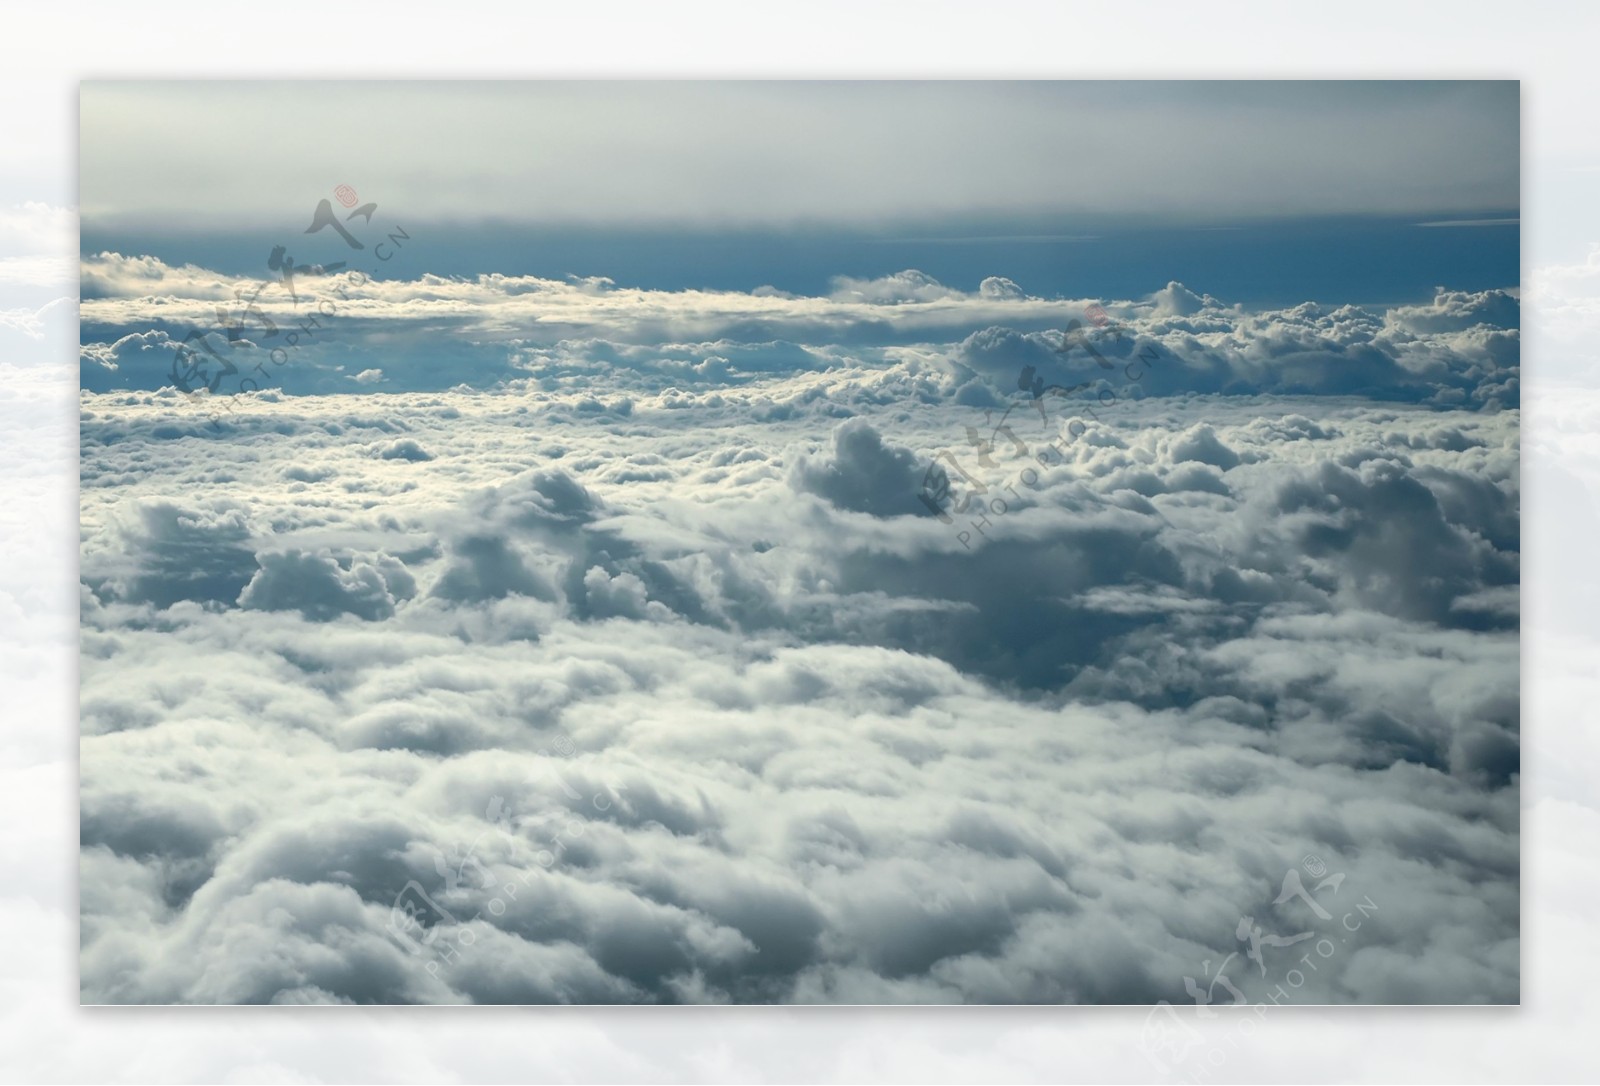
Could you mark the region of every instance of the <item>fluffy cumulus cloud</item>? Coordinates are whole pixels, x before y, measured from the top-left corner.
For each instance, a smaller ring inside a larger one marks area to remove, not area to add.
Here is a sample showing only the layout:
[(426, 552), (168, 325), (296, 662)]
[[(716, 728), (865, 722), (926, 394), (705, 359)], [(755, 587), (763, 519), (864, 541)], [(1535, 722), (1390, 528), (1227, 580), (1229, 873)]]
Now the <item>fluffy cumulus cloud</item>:
[[(802, 454), (795, 464), (794, 481), (797, 488), (818, 494), (837, 507), (880, 516), (918, 512), (917, 500), (927, 471), (911, 449), (889, 446), (868, 421), (862, 418), (853, 418), (837, 426), (833, 436), (833, 457), (816, 465)], [(925, 504), (920, 511), (931, 513), (937, 510)]]
[[(1129, 1002), (1259, 999), (1292, 984), (1297, 1002), (1510, 1002), (1519, 996), (1519, 590), (1518, 299), (1442, 290), (1425, 306), (1251, 311), (1174, 283), (1088, 318), (1083, 303), (1035, 298), (999, 276), (966, 294), (909, 271), (880, 281), (838, 279), (830, 297), (637, 291), (611, 284), (432, 279), (351, 287), (328, 336), (281, 366), (281, 389), (219, 398), (185, 395), (160, 378), (91, 386), (82, 401), (82, 997), (91, 1002)], [(155, 335), (173, 341), (234, 285), (197, 269), (105, 255), (85, 267), (85, 374), (127, 374)], [(421, 356), (443, 342), (468, 368), (428, 377)]]
[[(238, 280), (192, 265), (170, 266), (154, 258), (102, 253), (85, 259), (82, 276), (82, 382), (95, 392), (207, 386), (223, 395), (276, 387), (290, 393), (335, 393), (380, 383), (386, 391), (445, 391), (463, 384), (482, 389), (531, 381), (540, 388), (637, 391), (739, 388), (783, 375), (920, 361), (932, 381), (979, 382), (1011, 395), (1020, 365), (1033, 364), (1046, 381), (1136, 383), (1147, 396), (1192, 393), (1345, 394), (1392, 401), (1470, 407), (1519, 405), (1520, 301), (1507, 291), (1439, 291), (1431, 303), (1378, 310), (1312, 304), (1255, 312), (1173, 282), (1141, 298), (1109, 302), (1098, 326), (1085, 318), (1090, 301), (1035, 297), (1009, 278), (989, 277), (966, 293), (913, 269), (875, 279), (838, 278), (830, 295), (810, 297), (774, 291), (662, 291), (498, 274), (357, 282), (352, 275), (303, 281), (293, 299), (280, 284)], [(1141, 361), (1139, 352), (1159, 352), (1159, 365)], [(964, 400), (976, 402), (988, 393), (973, 387)]]

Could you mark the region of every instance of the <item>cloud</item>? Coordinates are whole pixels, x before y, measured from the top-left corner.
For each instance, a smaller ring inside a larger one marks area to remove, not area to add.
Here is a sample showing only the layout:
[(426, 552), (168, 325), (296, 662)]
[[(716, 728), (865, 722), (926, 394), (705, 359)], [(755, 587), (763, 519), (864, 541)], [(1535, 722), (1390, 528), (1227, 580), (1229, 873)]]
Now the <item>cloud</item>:
[[(56, 279), (65, 268), (59, 262), (62, 242), (75, 236), (78, 224), (74, 209), (31, 200), (5, 207), (0, 206), (0, 249), (7, 254), (0, 267), (9, 267), (16, 275), (6, 275), (3, 280), (10, 286), (43, 286), (42, 280)], [(11, 263), (21, 257), (49, 257), (48, 263)]]
[(920, 464), (915, 453), (906, 448), (889, 446), (867, 420), (857, 418), (842, 423), (833, 431), (833, 458), (817, 464), (802, 456), (795, 464), (793, 479), (795, 488), (817, 494), (840, 508), (882, 517), (901, 515), (929, 515), (929, 509), (917, 501), (917, 494), (923, 489), (929, 469)]
[(1389, 313), (1388, 324), (1414, 334), (1463, 331), (1480, 326), (1501, 329), (1516, 329), (1520, 321), (1520, 304), (1510, 292), (1499, 290), (1475, 293), (1441, 289), (1429, 305), (1399, 307)]
[(403, 460), (411, 462), (419, 462), (433, 459), (432, 454), (425, 450), (415, 439), (405, 438), (381, 445), (377, 452), (378, 458), (386, 460)]
[(1007, 299), (1020, 300), (1027, 296), (1020, 286), (1008, 278), (996, 276), (991, 276), (986, 278), (980, 283), (978, 293), (980, 297), (994, 299)]
[(402, 586), (411, 580), (403, 565), (390, 559), (377, 565), (359, 561), (344, 569), (330, 554), (311, 554), (295, 550), (257, 556), (260, 568), (239, 597), (239, 605), (246, 609), (276, 611), (297, 610), (310, 621), (327, 621), (346, 613), (372, 622), (393, 616), (396, 597), (390, 591), (383, 566)]
[(502, 598), (514, 594), (525, 595), (547, 600), (554, 599), (554, 590), (544, 578), (529, 569), (515, 549), (502, 539), (485, 535), (467, 535), (452, 545), (453, 560), (432, 588), (431, 594), (442, 599), (471, 602)]
[[(1088, 301), (1030, 297), (1009, 281), (990, 276), (974, 293), (955, 290), (914, 269), (876, 280), (840, 279), (826, 298), (733, 291), (664, 291), (502, 275), (338, 283), (319, 296), (320, 326), (280, 339), (265, 337), (261, 319), (288, 330), (306, 315), (279, 288), (256, 293), (257, 316), (225, 334), (217, 325), (218, 306), (239, 317), (235, 293), (260, 287), (198, 268), (106, 253), (86, 258), (82, 380), (93, 391), (156, 389), (173, 384), (172, 361), (184, 339), (212, 374), (226, 361), (256, 384), (276, 384), (292, 394), (338, 392), (372, 379), (395, 391), (442, 391), (456, 386), (645, 391), (726, 389), (755, 384), (775, 374), (919, 366), (926, 376), (912, 394), (924, 400), (953, 392), (973, 404), (1012, 396), (1023, 368), (1031, 365), (1046, 385), (1082, 390), (1085, 399), (1115, 394), (1342, 394), (1397, 401), (1515, 407), (1520, 389), (1518, 301), (1505, 291), (1439, 291), (1430, 305), (1397, 306), (1383, 313), (1309, 303), (1277, 310), (1248, 311), (1172, 283), (1148, 296), (1105, 303), (1115, 320), (1100, 326), (1087, 321)], [(249, 387), (235, 374), (219, 390), (228, 395)], [(221, 361), (197, 355), (203, 342)]]
[(1219, 440), (1210, 426), (1200, 424), (1184, 434), (1172, 444), (1170, 454), (1174, 462), (1194, 461), (1215, 466), (1225, 471), (1237, 466), (1241, 462), (1238, 454)]
[[(1317, 396), (1177, 395), (1077, 404), (994, 385), (986, 406), (956, 402), (949, 370), (912, 351), (892, 361), (782, 370), (696, 390), (624, 385), (625, 414), (581, 386), (239, 399), (226, 442), (189, 427), (187, 401), (166, 393), (87, 394), (84, 407), (83, 997), (110, 1002), (1184, 1001), (1184, 978), (1238, 950), (1239, 917), (1292, 933), (1323, 923), (1307, 906), (1274, 904), (1288, 868), (1313, 853), (1347, 877), (1317, 898), (1338, 918), (1370, 898), (1379, 911), (1307, 985), (1303, 999), (1346, 1002), (1518, 997), (1518, 485), (1517, 412)], [(945, 521), (915, 498), (939, 453), (950, 453)], [(371, 451), (407, 441), (432, 455), (396, 467)], [(408, 892), (418, 924), (397, 932), (395, 905)], [(1231, 978), (1264, 999), (1254, 964)], [(197, 771), (168, 780), (177, 750)]]
[(1216, 301), (1208, 296), (1201, 297), (1178, 282), (1169, 282), (1167, 286), (1151, 295), (1150, 299), (1154, 315), (1160, 317), (1188, 317), (1199, 313), (1206, 308), (1217, 306)]
[(234, 602), (258, 569), (249, 528), (242, 511), (225, 505), (189, 509), (164, 499), (149, 499), (122, 509), (116, 519), (117, 547), (103, 567), (105, 574), (88, 583), (98, 591), (131, 601), (165, 607), (182, 600), (228, 604)]
[[(1331, 917), (1364, 917), (1300, 990), (1303, 1002), (1516, 1001), (1520, 990), (1520, 295), (1441, 288), (1424, 304), (1245, 306), (1162, 276), (1127, 298), (1061, 299), (984, 268), (951, 285), (922, 269), (837, 276), (823, 292), (645, 289), (605, 275), (299, 276), (296, 289), (136, 253), (99, 252), (81, 264), (82, 998), (108, 1002), (1178, 1002), (1218, 962), (1258, 1002), (1289, 966), (1271, 939), (1256, 971), (1247, 933), (1316, 934)], [(773, 208), (743, 198), (706, 210), (723, 179), (772, 165), (785, 215), (884, 221), (883, 190), (915, 215), (971, 205), (971, 162), (982, 162), (996, 208), (1282, 215), (1324, 205), (1330, 177), (1353, 208), (1462, 213), (1515, 183), (1515, 156), (1480, 155), (1515, 126), (1515, 88), (1366, 87), (1391, 105), (1379, 126), (1326, 88), (1282, 86), (1272, 106), (1304, 131), (1308, 103), (1325, 107), (1287, 186), (1271, 114), (1251, 118), (1290, 202), (1264, 206), (1237, 147), (1204, 150), (1238, 88), (1180, 87), (1208, 122), (1046, 88), (1127, 152), (1064, 191), (1049, 146), (1006, 147), (993, 112), (942, 111), (937, 147), (914, 133), (849, 174), (770, 148), (719, 174), (722, 141), (689, 152), (733, 115), (703, 88), (656, 89), (705, 108), (661, 118), (675, 151), (523, 205), (554, 217), (767, 222)], [(269, 386), (187, 397), (172, 386), (181, 347)], [(84, 193), (93, 222), (161, 218), (166, 197), (131, 180), (113, 198)], [(1126, 171), (1184, 161), (1195, 204), (1154, 209)], [(6, 310), (7, 335), (43, 342), (67, 312), (49, 296)], [(1554, 271), (1536, 289), (1581, 314), (1594, 277), (1587, 264)], [(457, 195), (400, 175), (383, 205), (434, 214)], [(1382, 199), (1348, 177), (1355, 144), (1383, 152)], [(777, 86), (756, 95), (802, 109), (846, 91)], [(979, 90), (987, 105), (1056, 118), (1016, 89)], [(564, 116), (634, 110), (584, 90)], [(166, 92), (89, 88), (85, 130), (112, 97)], [(616, 148), (565, 156), (590, 171)], [(1496, 169), (1460, 169), (1464, 145)]]
[[(912, 268), (892, 275), (870, 280), (836, 277), (833, 281), (832, 300), (840, 302), (862, 302), (891, 305), (907, 302), (929, 302), (962, 298), (962, 292), (946, 287), (930, 276)], [(1000, 284), (1016, 287), (1007, 280), (985, 279), (990, 288), (986, 291), (979, 290), (986, 297), (1004, 298), (1013, 296)]]
[(77, 320), (77, 306), (72, 298), (55, 298), (34, 308), (26, 306), (0, 310), (0, 350), (4, 350), (6, 358), (16, 365), (38, 365), (57, 360), (51, 346), (67, 339)]

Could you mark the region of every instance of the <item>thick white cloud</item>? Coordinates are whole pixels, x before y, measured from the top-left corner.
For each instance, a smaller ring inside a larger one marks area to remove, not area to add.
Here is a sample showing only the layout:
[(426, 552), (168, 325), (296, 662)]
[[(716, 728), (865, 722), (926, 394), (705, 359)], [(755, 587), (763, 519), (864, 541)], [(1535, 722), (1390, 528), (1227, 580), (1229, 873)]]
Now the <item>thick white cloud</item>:
[[(1243, 957), (1239, 918), (1291, 935), (1323, 922), (1305, 905), (1274, 905), (1287, 869), (1314, 853), (1346, 879), (1319, 892), (1336, 918), (1370, 900), (1374, 918), (1306, 983), (1300, 1002), (1514, 1001), (1518, 994), (1517, 413), (1320, 397), (1171, 396), (1097, 404), (989, 387), (1018, 406), (1000, 435), (997, 410), (915, 392), (957, 389), (957, 370), (908, 354), (685, 387), (619, 386), (617, 404), (531, 380), (498, 391), (241, 398), (220, 433), (171, 390), (84, 398), (84, 998), (94, 1001), (955, 1001), (1184, 1002), (1184, 979), (1237, 951), (1230, 978), (1258, 999), (1269, 976)], [(946, 524), (915, 497), (941, 450), (988, 490), (955, 516), (972, 483), (952, 469)], [(388, 930), (407, 886), (426, 923), (413, 942)]]

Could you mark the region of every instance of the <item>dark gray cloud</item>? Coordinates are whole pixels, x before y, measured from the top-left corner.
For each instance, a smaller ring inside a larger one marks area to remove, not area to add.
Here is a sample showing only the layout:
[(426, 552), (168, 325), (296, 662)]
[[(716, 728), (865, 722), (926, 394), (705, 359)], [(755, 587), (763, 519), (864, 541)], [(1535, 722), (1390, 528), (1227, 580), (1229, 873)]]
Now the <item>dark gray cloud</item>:
[(916, 501), (928, 471), (911, 449), (890, 446), (866, 419), (857, 418), (841, 423), (834, 432), (832, 457), (818, 464), (803, 456), (795, 462), (794, 477), (796, 488), (819, 495), (837, 507), (881, 517), (922, 514), (931, 515), (929, 508)]
[(184, 599), (200, 602), (233, 603), (255, 574), (258, 564), (249, 543), (251, 534), (241, 510), (234, 508), (193, 509), (159, 499), (131, 505), (123, 510), (116, 529), (120, 538), (119, 552), (103, 576), (86, 582), (98, 591), (110, 591), (125, 599), (165, 607)]
[[(261, 567), (238, 598), (239, 605), (246, 609), (278, 611), (297, 610), (310, 621), (325, 621), (342, 614), (352, 614), (371, 622), (393, 617), (397, 593), (404, 599), (416, 586), (403, 564), (383, 555), (376, 564), (358, 561), (343, 567), (329, 554), (316, 555), (293, 550), (280, 554), (265, 554), (257, 557)], [(391, 590), (389, 579), (394, 578), (395, 588)]]

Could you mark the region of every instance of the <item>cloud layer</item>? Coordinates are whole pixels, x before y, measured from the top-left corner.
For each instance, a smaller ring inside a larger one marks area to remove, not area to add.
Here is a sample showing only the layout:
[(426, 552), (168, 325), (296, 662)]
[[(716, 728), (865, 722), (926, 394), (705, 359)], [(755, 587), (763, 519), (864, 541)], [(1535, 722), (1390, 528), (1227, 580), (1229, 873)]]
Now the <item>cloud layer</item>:
[(1036, 298), (1008, 280), (988, 278), (971, 294), (949, 288), (914, 270), (870, 281), (839, 278), (830, 296), (798, 296), (775, 291), (667, 291), (620, 287), (608, 280), (565, 281), (496, 275), (364, 281), (345, 275), (300, 282), (295, 299), (279, 284), (232, 279), (205, 269), (107, 253), (85, 259), (82, 277), (82, 387), (103, 391), (204, 386), (212, 375), (220, 395), (277, 387), (294, 394), (343, 392), (381, 380), (386, 391), (443, 391), (461, 386), (591, 390), (592, 395), (748, 386), (776, 376), (872, 368), (927, 377), (901, 393), (922, 399), (951, 392), (967, 403), (996, 403), (1016, 392), (1017, 371), (1026, 364), (1063, 386), (1093, 378), (1155, 396), (1196, 392), (1343, 395), (1445, 406), (1512, 408), (1520, 401), (1519, 301), (1510, 291), (1438, 291), (1432, 302), (1373, 312), (1351, 305), (1249, 311), (1172, 282), (1142, 298), (1104, 301), (1105, 327), (1086, 326), (1086, 311), (1101, 300)]
[[(86, 394), (83, 406), (83, 998), (95, 1002), (1190, 1002), (1185, 978), (1228, 998), (1206, 971), (1227, 960), (1229, 983), (1260, 1000), (1308, 948), (1240, 939), (1241, 919), (1273, 938), (1359, 925), (1297, 988), (1296, 1002), (1504, 1002), (1518, 999), (1518, 457), (1514, 329), (1514, 299), (1449, 294), (1416, 311), (1243, 314), (1175, 287), (1120, 310), (1124, 333), (1086, 340), (1122, 372), (1113, 386), (1083, 352), (1074, 394), (1031, 396), (1016, 380), (1021, 364), (1064, 375), (1075, 348), (1055, 332), (986, 326), (932, 351), (909, 345), (744, 371), (665, 367), (676, 347), (606, 348), (607, 393), (526, 347), (527, 374), (486, 390), (243, 397), (219, 427), (175, 390)], [(1051, 307), (993, 290), (972, 297), (804, 303), (904, 311), (926, 305)], [(1278, 902), (1308, 856), (1343, 879)], [(916, 498), (940, 471), (950, 495), (931, 505)], [(568, 305), (607, 296), (558, 287)], [(1153, 345), (1138, 386), (1127, 374)]]

